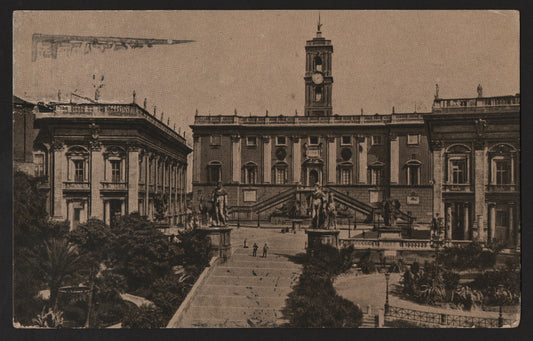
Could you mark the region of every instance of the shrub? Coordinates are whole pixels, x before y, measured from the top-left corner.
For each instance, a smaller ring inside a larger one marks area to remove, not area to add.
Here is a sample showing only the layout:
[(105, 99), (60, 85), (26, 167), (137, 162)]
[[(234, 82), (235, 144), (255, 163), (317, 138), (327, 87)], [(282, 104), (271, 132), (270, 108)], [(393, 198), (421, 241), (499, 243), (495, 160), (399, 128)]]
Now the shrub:
[(319, 328), (328, 327), (333, 328), (356, 327), (360, 326), (362, 318), (362, 312), (354, 303), (337, 295), (332, 282), (333, 276), (340, 273), (350, 262), (348, 257), (335, 249), (326, 246), (307, 256), (304, 265), (303, 271), (298, 281), (286, 302), (283, 312), (285, 316), (289, 321), (288, 325), (292, 327), (304, 327)]
[(493, 247), (487, 250), (484, 250), (481, 244), (474, 242), (465, 246), (457, 247), (452, 247), (446, 248), (439, 253), (437, 258), (437, 262), (447, 268), (460, 270), (475, 269), (487, 269), (492, 267), (495, 265), (498, 252), (502, 249), (497, 245), (493, 245)]
[(44, 306), (41, 313), (36, 316), (32, 321), (36, 326), (43, 328), (61, 328), (64, 322), (63, 317), (63, 313), (60, 311), (55, 311), (50, 307), (46, 312)]
[(156, 307), (146, 305), (142, 305), (140, 308), (134, 307), (127, 311), (127, 312), (122, 323), (122, 327), (127, 328), (133, 328), (137, 329), (148, 328), (160, 328), (165, 327), (167, 321), (164, 317), (160, 309)]

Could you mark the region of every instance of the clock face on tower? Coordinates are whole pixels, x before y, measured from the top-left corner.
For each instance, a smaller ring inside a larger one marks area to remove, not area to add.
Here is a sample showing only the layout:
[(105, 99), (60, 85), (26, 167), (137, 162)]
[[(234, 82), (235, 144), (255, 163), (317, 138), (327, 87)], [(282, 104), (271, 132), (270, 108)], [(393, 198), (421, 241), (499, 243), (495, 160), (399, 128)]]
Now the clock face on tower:
[(323, 80), (323, 77), (321, 73), (320, 73), (317, 72), (312, 75), (312, 80), (314, 83), (315, 84), (322, 84)]

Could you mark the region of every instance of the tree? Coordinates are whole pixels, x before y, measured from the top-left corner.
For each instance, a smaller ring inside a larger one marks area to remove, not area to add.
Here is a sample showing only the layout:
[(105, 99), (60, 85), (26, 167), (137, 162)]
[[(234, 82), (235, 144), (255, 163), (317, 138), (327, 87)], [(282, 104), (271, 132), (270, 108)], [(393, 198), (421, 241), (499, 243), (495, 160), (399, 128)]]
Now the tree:
[(50, 298), (49, 302), (53, 305), (53, 309), (57, 311), (57, 296), (60, 288), (68, 277), (73, 275), (79, 268), (80, 258), (76, 246), (64, 239), (53, 238), (44, 242), (44, 252), (36, 257), (35, 255), (30, 256), (32, 265), (45, 280), (50, 290)]

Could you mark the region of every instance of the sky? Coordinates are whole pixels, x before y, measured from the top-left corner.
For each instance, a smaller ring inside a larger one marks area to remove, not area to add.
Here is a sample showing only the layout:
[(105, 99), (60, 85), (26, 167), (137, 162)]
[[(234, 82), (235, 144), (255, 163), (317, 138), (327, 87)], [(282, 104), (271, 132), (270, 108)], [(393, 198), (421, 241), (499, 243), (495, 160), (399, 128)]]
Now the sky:
[[(315, 10), (300, 11), (18, 11), (14, 13), (14, 94), (30, 100), (57, 100), (58, 89), (65, 95), (78, 88), (77, 93), (90, 97), (94, 95), (92, 74), (105, 75), (101, 101), (131, 101), (135, 89), (139, 104), (146, 98), (151, 112), (154, 105), (170, 119), (170, 126), (176, 125), (190, 141), (191, 132), (188, 126), (193, 123), (196, 109), (200, 115), (217, 114), (264, 115), (267, 109), (270, 115), (302, 113), (304, 105), (305, 42), (315, 36), (319, 12)], [(331, 40), (334, 48), (332, 64), (333, 84), (333, 112), (340, 115), (359, 114), (362, 108), (366, 114), (389, 114), (393, 105), (398, 112), (430, 111), (437, 82), (440, 98), (475, 97), (477, 85), (482, 83), (484, 96), (511, 95), (520, 92), (519, 43), (519, 13), (514, 11), (328, 11), (320, 10), (323, 37)], [(32, 33), (196, 40), (192, 43), (121, 51), (94, 52), (89, 54), (31, 61)]]

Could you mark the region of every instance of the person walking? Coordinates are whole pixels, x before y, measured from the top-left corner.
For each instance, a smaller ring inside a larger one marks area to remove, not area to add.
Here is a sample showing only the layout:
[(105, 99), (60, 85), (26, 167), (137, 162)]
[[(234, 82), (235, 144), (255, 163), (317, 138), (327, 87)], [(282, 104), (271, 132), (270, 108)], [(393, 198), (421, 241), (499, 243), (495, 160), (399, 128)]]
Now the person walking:
[(256, 257), (258, 247), (256, 243), (254, 243), (253, 248), (253, 257)]
[(243, 248), (248, 248), (247, 241), (247, 239), (244, 239), (243, 246)]
[(268, 247), (267, 243), (265, 243), (263, 249), (263, 256), (261, 256), (265, 258), (267, 257)]

